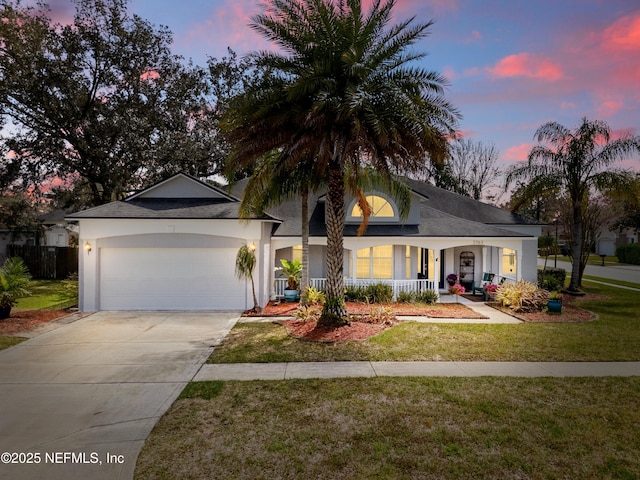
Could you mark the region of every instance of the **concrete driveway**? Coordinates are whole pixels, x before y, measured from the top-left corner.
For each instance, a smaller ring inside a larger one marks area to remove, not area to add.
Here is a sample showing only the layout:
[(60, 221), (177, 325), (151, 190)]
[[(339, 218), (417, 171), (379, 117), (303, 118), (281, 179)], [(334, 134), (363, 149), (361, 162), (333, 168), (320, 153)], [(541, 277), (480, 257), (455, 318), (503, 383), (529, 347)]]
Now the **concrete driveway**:
[(31, 339), (0, 353), (0, 478), (31, 479), (132, 479), (136, 460), (144, 441), (160, 417), (174, 401), (186, 384), (192, 379), (217, 343), (222, 339), (238, 319), (238, 313), (164, 312), (99, 312)]

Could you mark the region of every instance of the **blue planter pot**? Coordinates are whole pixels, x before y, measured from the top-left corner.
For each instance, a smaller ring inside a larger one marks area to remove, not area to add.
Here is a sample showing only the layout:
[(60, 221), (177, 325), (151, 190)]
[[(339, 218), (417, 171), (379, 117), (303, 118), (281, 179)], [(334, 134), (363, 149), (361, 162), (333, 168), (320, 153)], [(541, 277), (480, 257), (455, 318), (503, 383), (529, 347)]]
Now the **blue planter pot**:
[(293, 290), (285, 289), (284, 292), (284, 297), (286, 302), (295, 302), (298, 298), (299, 293), (298, 290)]
[(548, 312), (553, 313), (561, 313), (562, 307), (562, 300), (558, 299), (552, 299), (548, 300), (547, 305)]

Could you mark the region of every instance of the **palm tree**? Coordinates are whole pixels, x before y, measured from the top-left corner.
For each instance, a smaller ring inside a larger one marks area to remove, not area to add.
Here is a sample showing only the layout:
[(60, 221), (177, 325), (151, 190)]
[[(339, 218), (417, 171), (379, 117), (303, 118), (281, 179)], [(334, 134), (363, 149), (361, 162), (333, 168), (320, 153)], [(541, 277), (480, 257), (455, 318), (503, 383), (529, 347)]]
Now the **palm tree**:
[(262, 52), (253, 54), (256, 65), (270, 73), (234, 101), (225, 122), (233, 149), (230, 162), (249, 166), (270, 151), (280, 151), (289, 166), (313, 157), (316, 178), (327, 183), (326, 209), (327, 239), (327, 269), (326, 299), (319, 325), (334, 327), (347, 322), (343, 294), (343, 234), (345, 222), (345, 185), (359, 185), (358, 177), (366, 166), (389, 178), (394, 174), (423, 172), (427, 156), (432, 161), (442, 161), (447, 154), (447, 138), (454, 136), (459, 113), (442, 97), (446, 80), (438, 73), (408, 66), (411, 62), (423, 58), (426, 54), (407, 52), (408, 48), (427, 35), (432, 22), (413, 25), (414, 18), (389, 27), (395, 1), (375, 0), (369, 13), (362, 12), (361, 0), (273, 0), (265, 13), (253, 17), (252, 28), (279, 46), (282, 53)]
[(528, 184), (520, 193), (521, 201), (511, 205), (514, 211), (526, 199), (536, 198), (552, 192), (564, 197), (568, 203), (569, 213), (567, 220), (569, 229), (572, 233), (571, 255), (572, 259), (572, 274), (568, 290), (578, 292), (587, 258), (583, 254), (584, 216), (592, 190), (605, 192), (615, 191), (619, 193), (628, 191), (627, 186), (631, 184), (633, 176), (630, 172), (614, 168), (615, 162), (627, 158), (640, 149), (640, 137), (625, 136), (612, 142), (610, 127), (605, 121), (591, 121), (583, 117), (581, 125), (572, 131), (555, 122), (549, 122), (538, 128), (534, 136), (541, 145), (535, 146), (529, 154), (527, 164), (512, 167), (507, 173), (506, 184), (519, 180), (528, 180)]
[[(247, 218), (263, 214), (267, 209), (299, 196), (301, 203), (301, 220), (302, 274), (300, 281), (300, 291), (304, 293), (309, 285), (309, 193), (325, 186), (313, 173), (314, 162), (310, 160), (296, 164), (293, 171), (286, 170), (281, 154), (271, 152), (255, 166), (244, 191), (240, 207), (240, 218)], [(363, 192), (373, 189), (386, 189), (391, 185), (390, 193), (399, 209), (399, 218), (407, 219), (410, 208), (410, 192), (407, 184), (394, 176), (389, 180), (370, 169), (357, 176), (347, 176), (346, 181), (357, 177), (359, 184), (347, 186), (348, 191), (357, 196), (358, 204), (364, 216), (358, 234), (363, 234), (371, 213), (371, 208)], [(301, 304), (306, 305), (306, 295), (301, 295)], [(234, 173), (232, 169), (228, 172), (231, 179)]]
[(249, 279), (251, 282), (253, 299), (254, 305), (251, 311), (258, 313), (262, 310), (258, 303), (255, 291), (255, 287), (253, 273), (256, 264), (255, 247), (245, 244), (240, 247), (237, 253), (236, 260), (236, 276), (240, 279)]

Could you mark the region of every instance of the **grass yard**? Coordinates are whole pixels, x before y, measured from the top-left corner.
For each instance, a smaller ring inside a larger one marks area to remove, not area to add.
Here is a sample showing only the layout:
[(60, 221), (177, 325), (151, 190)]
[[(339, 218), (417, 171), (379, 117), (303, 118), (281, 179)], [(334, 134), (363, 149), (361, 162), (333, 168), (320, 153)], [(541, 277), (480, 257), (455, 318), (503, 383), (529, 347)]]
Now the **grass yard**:
[(134, 479), (346, 479), (514, 479), (587, 478), (640, 479), (640, 378), (606, 378), (537, 379), (485, 378), (391, 378), (240, 382), (206, 382), (190, 384), (151, 433), (138, 460)]
[(69, 280), (33, 280), (29, 288), (32, 294), (31, 296), (20, 298), (14, 308), (18, 310), (63, 309), (76, 306), (78, 302), (78, 282)]
[[(78, 282), (71, 280), (33, 280), (29, 288), (32, 293), (31, 296), (19, 299), (16, 306), (12, 310), (12, 315), (15, 321), (15, 316), (34, 316), (32, 311), (51, 310), (62, 310), (77, 305), (78, 299)], [(0, 350), (8, 348), (26, 339), (24, 338), (4, 335), (0, 335)], [(56, 312), (40, 312), (35, 316), (51, 318), (55, 317)], [(28, 319), (23, 319), (26, 325), (29, 323)]]
[(598, 314), (598, 320), (584, 323), (526, 323), (518, 325), (489, 325), (419, 323), (409, 322), (398, 325), (366, 341), (325, 344), (298, 341), (288, 336), (284, 327), (270, 323), (255, 323), (237, 324), (221, 346), (217, 347), (207, 362), (218, 363), (316, 361), (584, 361), (640, 361), (640, 296), (629, 291), (603, 285), (585, 282), (587, 292), (600, 296), (595, 300), (581, 302), (580, 306)]

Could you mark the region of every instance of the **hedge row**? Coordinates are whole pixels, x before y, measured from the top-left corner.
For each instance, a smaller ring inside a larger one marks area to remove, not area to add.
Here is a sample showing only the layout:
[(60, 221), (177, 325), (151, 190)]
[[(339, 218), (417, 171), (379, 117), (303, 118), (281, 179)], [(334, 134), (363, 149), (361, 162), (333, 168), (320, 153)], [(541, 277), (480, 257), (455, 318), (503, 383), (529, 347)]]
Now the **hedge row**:
[(544, 271), (541, 269), (538, 270), (538, 286), (543, 289), (550, 291), (559, 290), (563, 288), (564, 286), (566, 275), (566, 270), (561, 268), (557, 268), (547, 267)]
[(616, 249), (616, 255), (620, 263), (632, 264), (636, 265), (640, 265), (640, 243), (633, 243), (620, 246)]

